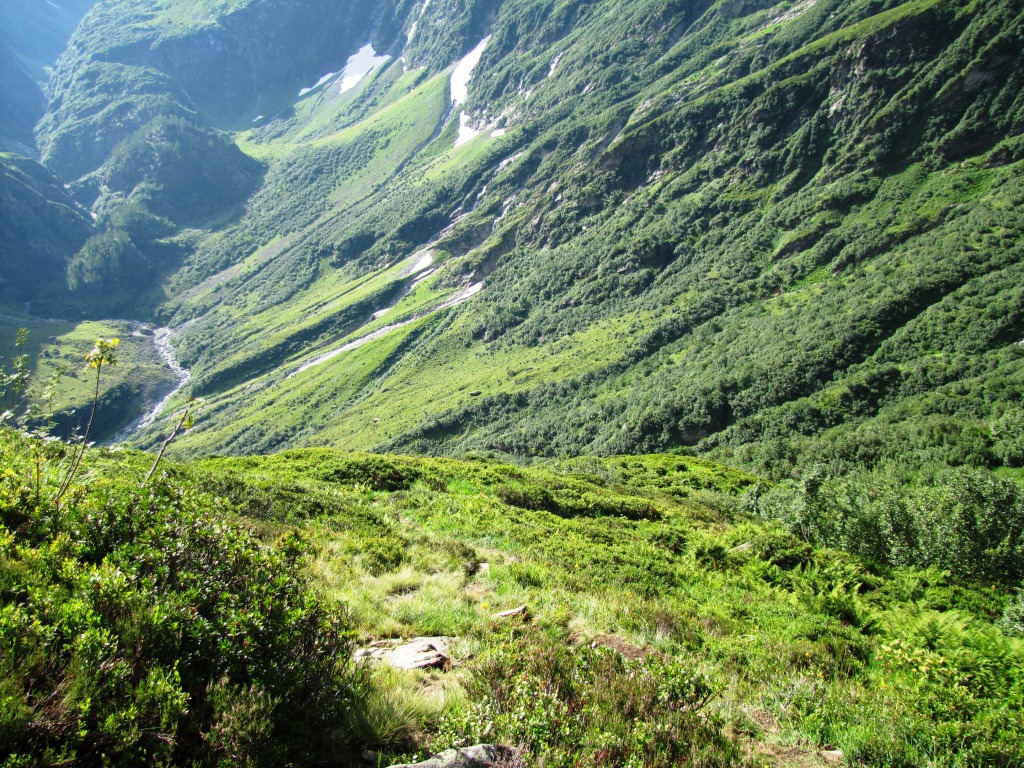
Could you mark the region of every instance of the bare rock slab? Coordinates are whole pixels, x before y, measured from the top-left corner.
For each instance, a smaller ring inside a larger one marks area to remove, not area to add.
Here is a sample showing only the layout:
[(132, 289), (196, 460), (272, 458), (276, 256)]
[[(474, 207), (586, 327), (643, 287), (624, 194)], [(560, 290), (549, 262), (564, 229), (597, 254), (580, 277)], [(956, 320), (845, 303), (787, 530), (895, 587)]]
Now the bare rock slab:
[(526, 617), (528, 614), (528, 608), (525, 604), (516, 608), (493, 614), (493, 617), (497, 619), (519, 617)]
[(440, 753), (422, 762), (390, 766), (390, 768), (494, 768), (510, 763), (515, 756), (515, 750), (509, 747), (496, 745), (478, 745), (459, 749), (450, 749)]
[(404, 670), (445, 668), (449, 666), (448, 647), (453, 638), (445, 637), (420, 637), (404, 643), (400, 640), (380, 641), (373, 644), (368, 648), (358, 649), (354, 655), (355, 661), (376, 661), (385, 663), (395, 668)]

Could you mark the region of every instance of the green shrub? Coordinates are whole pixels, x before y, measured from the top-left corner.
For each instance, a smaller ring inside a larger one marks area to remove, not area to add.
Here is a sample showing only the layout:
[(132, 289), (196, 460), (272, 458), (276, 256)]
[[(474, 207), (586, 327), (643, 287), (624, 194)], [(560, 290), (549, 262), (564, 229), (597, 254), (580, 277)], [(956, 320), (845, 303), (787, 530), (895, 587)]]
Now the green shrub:
[(804, 541), (840, 548), (886, 565), (938, 566), (962, 578), (1015, 586), (1024, 576), (1024, 492), (1018, 484), (981, 469), (942, 470), (929, 485), (913, 484), (883, 470), (854, 473), (842, 478), (827, 478), (813, 473), (799, 484), (775, 488), (758, 500), (758, 511), (764, 518), (775, 519)]
[(1003, 614), (998, 623), (999, 628), (1005, 633), (1009, 635), (1020, 636), (1024, 636), (1024, 589), (1019, 589), (1014, 598), (1010, 600), (1005, 609)]
[(31, 485), (34, 467), (29, 441), (7, 430), (0, 434), (0, 511), (0, 696), (8, 703), (0, 720), (0, 752), (31, 764), (75, 763), (114, 765), (220, 764), (271, 765), (319, 760), (347, 746), (353, 686), (350, 637), (344, 612), (330, 608), (312, 592), (304, 574), (306, 544), (293, 534), (268, 544), (216, 511), (216, 501), (179, 480), (164, 478), (138, 491), (144, 459), (119, 462), (116, 478), (92, 473), (87, 485), (73, 484), (58, 508), (44, 492), (39, 503)]
[(599, 647), (575, 646), (549, 637), (534, 628), (508, 634), (471, 663), (468, 689), (472, 705), (443, 724), (441, 740), (458, 744), (489, 740), (521, 746), (525, 763), (555, 766), (675, 766), (692, 762), (705, 766), (737, 766), (743, 763), (739, 747), (721, 734), (721, 723), (705, 709), (717, 693), (704, 676), (681, 663), (653, 655), (629, 660), (615, 651)]
[(1019, 408), (1010, 408), (992, 425), (993, 453), (1005, 466), (1016, 467), (1024, 466), (1024, 411)]

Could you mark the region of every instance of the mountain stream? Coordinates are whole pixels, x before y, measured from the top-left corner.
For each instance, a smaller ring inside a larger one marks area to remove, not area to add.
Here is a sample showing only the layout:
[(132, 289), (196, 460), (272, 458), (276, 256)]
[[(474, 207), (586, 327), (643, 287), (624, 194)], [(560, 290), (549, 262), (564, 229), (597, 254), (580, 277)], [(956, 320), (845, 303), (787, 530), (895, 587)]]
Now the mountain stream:
[(191, 378), (191, 372), (180, 365), (175, 355), (171, 342), (172, 330), (165, 327), (154, 329), (152, 336), (154, 347), (160, 357), (177, 379), (176, 385), (146, 413), (115, 436), (114, 442), (120, 442), (130, 438), (155, 422), (158, 417), (174, 396), (178, 394)]

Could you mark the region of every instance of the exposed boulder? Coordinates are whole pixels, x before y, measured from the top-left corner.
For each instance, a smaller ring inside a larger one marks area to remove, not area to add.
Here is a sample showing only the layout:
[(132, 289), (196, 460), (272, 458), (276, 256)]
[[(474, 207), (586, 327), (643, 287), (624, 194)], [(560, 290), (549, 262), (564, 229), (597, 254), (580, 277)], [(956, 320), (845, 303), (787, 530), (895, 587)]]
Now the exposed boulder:
[(524, 618), (528, 617), (528, 608), (526, 605), (522, 605), (516, 608), (496, 613), (493, 615), (495, 619), (520, 617)]
[(397, 669), (425, 669), (446, 668), (450, 666), (449, 645), (453, 638), (445, 637), (419, 637), (404, 643), (399, 639), (378, 641), (367, 648), (358, 649), (353, 658), (358, 662), (366, 660), (383, 662)]
[(389, 768), (489, 768), (493, 766), (503, 766), (510, 765), (516, 756), (516, 751), (509, 747), (496, 745), (478, 745), (459, 749), (449, 749), (419, 763), (398, 765)]

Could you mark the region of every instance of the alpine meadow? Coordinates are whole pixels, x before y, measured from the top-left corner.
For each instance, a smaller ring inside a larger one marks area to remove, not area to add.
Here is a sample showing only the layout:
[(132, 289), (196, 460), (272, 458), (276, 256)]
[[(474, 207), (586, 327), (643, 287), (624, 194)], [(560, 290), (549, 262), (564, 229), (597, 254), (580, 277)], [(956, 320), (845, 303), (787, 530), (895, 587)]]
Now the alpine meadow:
[(0, 763), (6, 768), (45, 766), (598, 768), (1012, 768), (1024, 766), (1024, 7), (1007, 0), (0, 0)]

